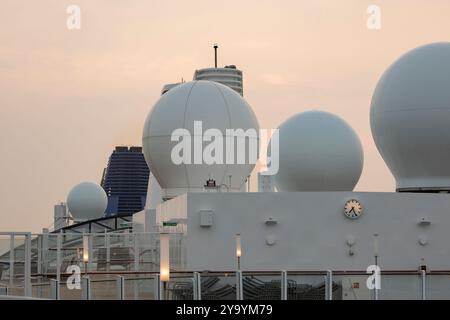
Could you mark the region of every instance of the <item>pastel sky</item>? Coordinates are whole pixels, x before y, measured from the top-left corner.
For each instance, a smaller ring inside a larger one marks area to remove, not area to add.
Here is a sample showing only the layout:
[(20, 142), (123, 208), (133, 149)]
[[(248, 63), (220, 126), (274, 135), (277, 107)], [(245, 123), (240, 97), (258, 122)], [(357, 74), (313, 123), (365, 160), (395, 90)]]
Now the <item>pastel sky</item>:
[[(355, 190), (364, 191), (393, 191), (395, 187), (393, 178), (378, 153), (372, 139), (369, 122), (369, 109), (372, 92), (383, 71), (404, 52), (423, 44), (450, 39), (450, 1), (444, 0), (307, 0), (229, 0), (225, 1), (101, 0), (1, 0), (0, 10), (0, 231), (39, 231), (52, 225), (54, 204), (65, 199), (71, 187), (84, 179), (98, 182), (114, 145), (140, 144), (144, 120), (152, 105), (158, 99), (162, 84), (191, 79), (196, 68), (207, 67), (213, 64), (212, 43), (219, 42), (219, 65), (234, 64), (244, 71), (245, 97), (256, 112), (261, 128), (275, 128), (291, 115), (310, 109), (330, 111), (346, 119), (358, 133), (363, 143), (365, 155), (364, 172)], [(66, 25), (66, 9), (71, 3), (81, 7), (81, 30), (67, 30)], [(377, 31), (367, 29), (367, 7), (372, 3), (381, 7), (382, 28)]]

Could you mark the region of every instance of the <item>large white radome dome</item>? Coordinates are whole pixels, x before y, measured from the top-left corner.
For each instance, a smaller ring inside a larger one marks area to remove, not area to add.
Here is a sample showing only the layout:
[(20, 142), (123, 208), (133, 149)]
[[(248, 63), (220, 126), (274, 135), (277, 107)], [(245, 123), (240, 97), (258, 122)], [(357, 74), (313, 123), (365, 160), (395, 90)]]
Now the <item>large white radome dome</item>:
[(373, 95), (371, 106), (371, 127), (374, 140), (380, 153), (396, 179), (397, 191), (450, 190), (450, 43), (434, 43), (417, 48), (405, 54), (387, 69), (379, 81)]
[[(247, 161), (243, 164), (208, 164), (203, 161), (201, 164), (194, 164), (194, 121), (202, 121), (202, 127), (203, 135), (207, 129), (219, 129), (224, 135), (227, 129), (254, 129), (257, 133), (259, 129), (256, 117), (251, 108), (241, 96), (231, 89), (216, 82), (204, 81), (192, 81), (173, 88), (162, 96), (156, 103), (146, 119), (143, 134), (143, 149), (145, 158), (150, 169), (164, 191), (163, 196), (167, 198), (175, 196), (188, 191), (203, 191), (206, 181), (210, 178), (214, 179), (217, 185), (229, 185), (229, 178), (231, 174), (231, 190), (240, 190), (244, 184), (246, 178), (255, 166)], [(191, 142), (191, 164), (176, 164), (172, 161), (171, 154), (173, 148), (180, 142), (170, 140), (175, 129), (187, 129), (192, 137)], [(203, 142), (203, 149), (211, 142)], [(245, 143), (247, 156), (249, 143)], [(224, 158), (226, 154), (224, 138)], [(258, 143), (260, 139), (256, 138), (254, 142)]]
[(83, 182), (72, 188), (67, 197), (67, 206), (74, 219), (78, 221), (89, 220), (103, 217), (106, 209), (108, 201), (107, 196), (103, 188), (97, 184), (92, 182)]
[(318, 111), (309, 111), (294, 115), (279, 126), (279, 170), (275, 177), (276, 186), (279, 191), (290, 191), (294, 192), (311, 191), (351, 191), (359, 180), (363, 166), (363, 150), (359, 138), (351, 127), (342, 119), (330, 113)]

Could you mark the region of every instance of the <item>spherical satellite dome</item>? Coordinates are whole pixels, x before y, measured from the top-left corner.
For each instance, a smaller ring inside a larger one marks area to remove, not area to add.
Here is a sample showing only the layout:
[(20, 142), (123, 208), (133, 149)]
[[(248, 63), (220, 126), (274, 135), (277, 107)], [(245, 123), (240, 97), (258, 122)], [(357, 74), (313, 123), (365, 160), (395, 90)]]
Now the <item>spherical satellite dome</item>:
[(377, 85), (372, 98), (370, 119), (372, 132), (377, 148), (396, 179), (397, 191), (415, 191), (428, 190), (433, 191), (450, 190), (450, 43), (434, 43), (417, 48), (403, 55), (386, 70)]
[(294, 115), (279, 126), (279, 170), (275, 177), (276, 186), (279, 191), (351, 191), (359, 180), (363, 166), (363, 150), (359, 138), (351, 127), (342, 119), (330, 113), (318, 111), (309, 111)]
[(89, 220), (102, 217), (107, 207), (107, 196), (103, 188), (97, 184), (90, 182), (83, 182), (72, 188), (67, 197), (67, 205), (71, 214), (75, 220)]
[[(211, 179), (215, 180), (217, 186), (224, 185), (228, 187), (231, 175), (231, 190), (240, 190), (255, 164), (250, 161), (249, 153), (253, 150), (252, 146), (258, 147), (259, 140), (258, 135), (259, 126), (256, 117), (248, 103), (241, 96), (231, 89), (219, 83), (208, 81), (192, 81), (173, 88), (160, 97), (147, 117), (143, 133), (143, 149), (145, 158), (150, 169), (164, 191), (163, 197), (172, 197), (188, 191), (203, 191), (207, 180)], [(244, 131), (256, 133), (247, 139), (243, 145), (244, 149), (239, 150), (238, 138), (234, 139), (234, 146), (226, 143), (226, 136), (231, 137), (227, 130), (243, 129), (233, 132), (242, 139)], [(244, 150), (245, 161), (239, 163), (237, 155), (241, 154)]]

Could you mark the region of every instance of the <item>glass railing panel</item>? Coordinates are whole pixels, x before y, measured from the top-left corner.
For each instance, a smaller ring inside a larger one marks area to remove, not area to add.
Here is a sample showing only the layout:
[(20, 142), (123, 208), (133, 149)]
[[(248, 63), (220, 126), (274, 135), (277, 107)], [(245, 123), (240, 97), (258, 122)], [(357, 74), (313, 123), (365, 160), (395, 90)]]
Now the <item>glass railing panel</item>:
[(50, 282), (46, 281), (46, 282), (33, 283), (32, 288), (32, 297), (34, 298), (47, 299), (52, 299), (52, 296)]
[(192, 274), (176, 274), (178, 275), (172, 274), (170, 280), (166, 285), (166, 289), (165, 291), (166, 299), (173, 300), (193, 300), (193, 279)]
[(11, 240), (10, 236), (6, 236), (0, 235), (0, 285), (5, 286), (9, 285), (10, 273), (10, 246)]
[[(105, 248), (102, 258), (104, 262), (104, 268), (114, 272), (129, 271), (133, 271), (134, 255), (134, 251), (133, 247), (134, 239), (133, 235), (127, 233), (125, 234), (109, 234), (108, 237), (109, 245), (109, 249)], [(103, 265), (100, 266), (103, 268)]]
[[(379, 300), (420, 300), (422, 292), (422, 282), (420, 274), (413, 274), (391, 275), (381, 274), (381, 288), (379, 291)], [(372, 298), (374, 294), (374, 290), (371, 290), (372, 294)]]
[(57, 266), (56, 267), (57, 259), (57, 234), (43, 234), (42, 239), (42, 274), (46, 275), (47, 274), (56, 274)]
[(281, 300), (281, 273), (273, 273), (269, 272), (265, 273), (255, 273), (243, 272), (243, 296), (244, 300)]
[(23, 284), (19, 284), (17, 282), (14, 286), (10, 287), (8, 287), (8, 295), (11, 296), (24, 296), (24, 289), (22, 285)]
[[(287, 300), (325, 300), (325, 272), (319, 272), (313, 273), (287, 272)], [(338, 298), (339, 294), (338, 293), (336, 297), (336, 291), (340, 289), (338, 286), (334, 286), (333, 291), (333, 297)]]
[(91, 276), (91, 300), (118, 300), (118, 294), (117, 277), (113, 276), (107, 276), (95, 277)]
[(81, 286), (79, 290), (75, 288), (71, 289), (67, 286), (67, 282), (65, 280), (61, 281), (59, 285), (60, 291), (60, 299), (63, 300), (82, 300), (82, 291)]
[(432, 300), (445, 300), (450, 299), (450, 274), (428, 274), (426, 278), (426, 298)]
[[(14, 235), (14, 237), (8, 236), (1, 236), (1, 242), (2, 250), (4, 253), (1, 258), (1, 282), (2, 286), (8, 286), (8, 295), (23, 296), (24, 294), (24, 283), (25, 261), (25, 236), (21, 235)], [(10, 252), (11, 244), (14, 251)]]
[(340, 286), (339, 292), (333, 292), (333, 300), (369, 300), (373, 299), (373, 292), (367, 288), (366, 283), (367, 279), (369, 275), (361, 273), (359, 274), (346, 274), (342, 275), (333, 273), (332, 277), (334, 284)]
[(137, 290), (136, 296), (137, 296), (139, 300), (155, 300), (156, 296), (156, 283), (154, 277), (150, 276), (146, 275), (148, 276), (140, 276), (133, 279), (128, 288), (129, 292), (131, 291), (133, 296), (135, 296), (135, 290)]
[[(236, 276), (235, 272), (227, 273), (220, 273), (200, 272), (201, 284), (201, 299), (204, 300), (236, 300)], [(244, 291), (244, 297), (245, 295), (245, 289)]]
[(155, 233), (143, 233), (141, 234), (137, 234), (135, 235), (137, 242), (136, 244), (139, 256), (137, 271), (145, 271), (154, 272), (159, 271), (159, 235)]
[(141, 278), (135, 275), (125, 276), (125, 300), (138, 300), (142, 297), (147, 296), (148, 297), (153, 288), (151, 286), (154, 280), (150, 279)]

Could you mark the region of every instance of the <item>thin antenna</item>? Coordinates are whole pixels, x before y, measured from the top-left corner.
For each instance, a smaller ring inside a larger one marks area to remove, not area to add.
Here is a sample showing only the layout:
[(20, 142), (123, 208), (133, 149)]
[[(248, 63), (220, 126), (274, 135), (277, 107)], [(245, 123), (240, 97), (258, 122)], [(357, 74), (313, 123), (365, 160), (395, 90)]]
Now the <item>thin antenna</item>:
[(214, 44), (215, 58), (215, 68), (217, 68), (217, 54), (218, 44), (216, 43)]

